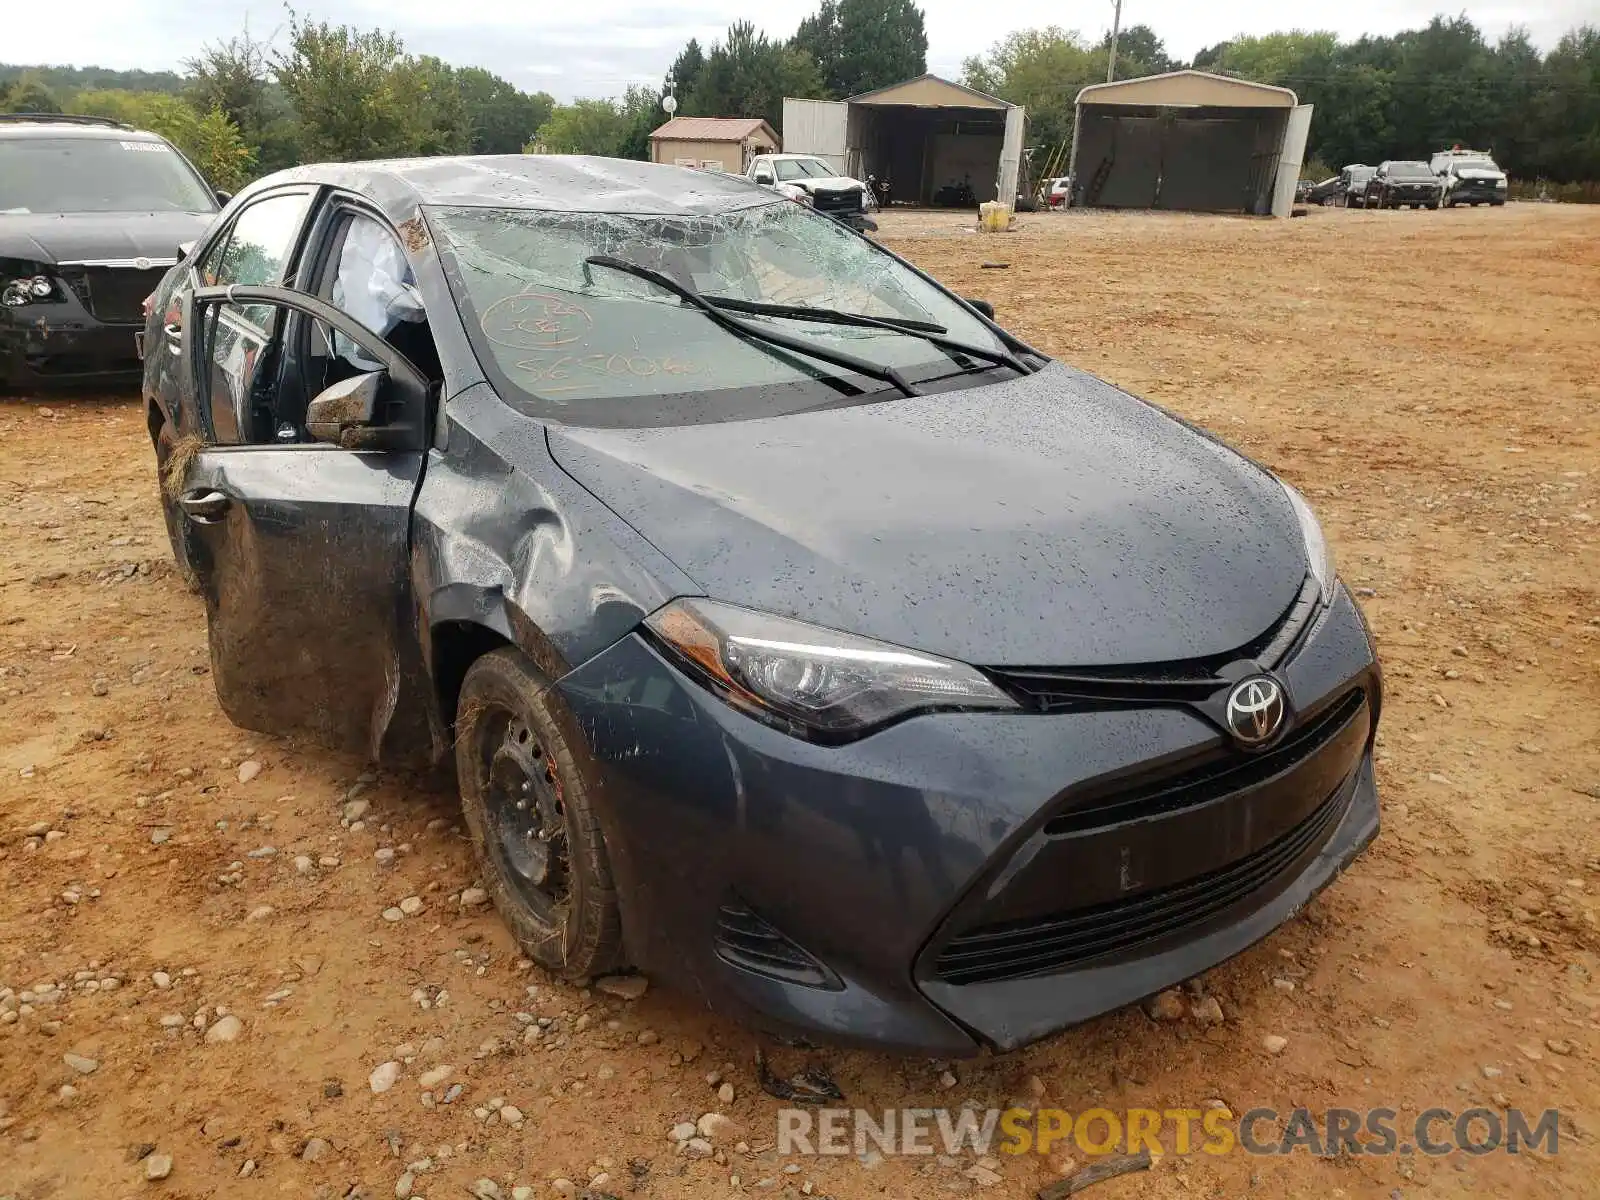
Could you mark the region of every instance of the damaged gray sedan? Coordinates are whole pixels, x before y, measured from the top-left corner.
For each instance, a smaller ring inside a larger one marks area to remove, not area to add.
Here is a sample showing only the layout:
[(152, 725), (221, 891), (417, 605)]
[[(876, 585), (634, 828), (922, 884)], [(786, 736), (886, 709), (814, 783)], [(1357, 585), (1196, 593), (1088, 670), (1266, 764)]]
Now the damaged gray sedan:
[(485, 884), (518, 942), (566, 979), (637, 968), (774, 1032), (942, 1056), (1012, 1048), (1201, 972), (1262, 938), (1338, 876), (1379, 829), (1372, 756), (1382, 683), (1367, 629), (1304, 498), (1269, 472), (1159, 409), (1035, 351), (880, 245), (747, 181), (659, 165), (515, 155), (301, 168), (260, 181), (234, 200), (152, 299), (143, 388), (175, 558), (205, 596), (218, 700), (233, 721), (403, 765), (452, 761)]

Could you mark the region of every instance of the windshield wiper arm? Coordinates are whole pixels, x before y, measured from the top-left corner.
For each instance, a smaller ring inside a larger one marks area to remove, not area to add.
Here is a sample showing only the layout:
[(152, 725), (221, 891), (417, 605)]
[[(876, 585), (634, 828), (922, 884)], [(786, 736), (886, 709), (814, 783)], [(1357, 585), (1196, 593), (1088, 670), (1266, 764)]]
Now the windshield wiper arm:
[(834, 324), (871, 326), (888, 325), (898, 330), (943, 334), (947, 332), (946, 327), (935, 323), (896, 317), (878, 317), (838, 310), (799, 305), (750, 301), (738, 298), (712, 294), (703, 294), (707, 301), (719, 308), (737, 312), (784, 317)]
[(592, 255), (583, 260), (586, 265), (602, 266), (638, 277), (676, 295), (692, 306), (701, 310), (720, 326), (748, 341), (777, 347), (892, 384), (908, 397), (920, 395), (918, 389), (895, 368), (881, 365), (846, 352), (818, 346), (811, 342), (746, 322), (723, 312), (699, 292), (682, 284), (663, 272), (609, 255)]
[(704, 299), (716, 307), (739, 312), (869, 328), (878, 328), (920, 338), (949, 353), (960, 354), (1010, 368), (1021, 374), (1029, 374), (1033, 371), (1010, 352), (981, 348), (943, 336), (947, 331), (945, 327), (932, 323), (892, 317), (880, 317), (801, 305), (770, 304), (708, 294)]

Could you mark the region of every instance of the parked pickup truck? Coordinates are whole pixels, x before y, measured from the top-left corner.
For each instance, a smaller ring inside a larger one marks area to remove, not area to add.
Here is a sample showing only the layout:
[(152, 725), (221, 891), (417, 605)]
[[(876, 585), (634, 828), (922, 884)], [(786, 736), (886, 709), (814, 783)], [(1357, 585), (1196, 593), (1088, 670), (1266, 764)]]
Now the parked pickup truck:
[(795, 154), (770, 154), (753, 157), (745, 175), (754, 182), (773, 189), (863, 232), (877, 230), (877, 224), (865, 214), (868, 203), (865, 183), (840, 175), (824, 160), (815, 156)]

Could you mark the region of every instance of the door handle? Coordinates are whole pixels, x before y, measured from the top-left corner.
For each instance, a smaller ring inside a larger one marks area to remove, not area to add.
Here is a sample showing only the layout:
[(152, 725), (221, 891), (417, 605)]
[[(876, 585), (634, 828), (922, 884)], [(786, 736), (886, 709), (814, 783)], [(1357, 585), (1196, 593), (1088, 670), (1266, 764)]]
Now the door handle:
[(198, 523), (207, 524), (216, 522), (224, 516), (231, 503), (230, 497), (220, 492), (213, 490), (195, 490), (180, 496), (179, 503), (186, 515)]

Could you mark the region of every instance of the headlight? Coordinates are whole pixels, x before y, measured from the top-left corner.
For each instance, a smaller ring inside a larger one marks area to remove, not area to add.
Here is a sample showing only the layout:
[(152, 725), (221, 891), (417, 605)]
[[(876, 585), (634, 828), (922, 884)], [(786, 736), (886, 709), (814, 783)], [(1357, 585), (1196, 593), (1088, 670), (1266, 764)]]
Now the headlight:
[(32, 303), (57, 302), (65, 297), (54, 279), (45, 273), (41, 264), (8, 259), (0, 268), (0, 303), (8, 307), (21, 307)]
[(1332, 553), (1317, 519), (1306, 500), (1295, 488), (1280, 480), (1288, 496), (1299, 523), (1311, 572), (1319, 585), (1323, 604), (1331, 603), (1334, 595), (1337, 579)]
[(677, 599), (655, 612), (644, 623), (681, 666), (733, 706), (792, 735), (822, 741), (842, 741), (899, 717), (930, 709), (1017, 709), (1017, 703), (972, 667), (848, 634), (705, 599)]
[(1506, 178), (1502, 177), (1495, 180), (1494, 186), (1498, 189), (1502, 189), (1507, 188), (1508, 182)]

